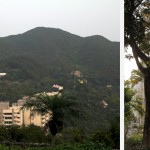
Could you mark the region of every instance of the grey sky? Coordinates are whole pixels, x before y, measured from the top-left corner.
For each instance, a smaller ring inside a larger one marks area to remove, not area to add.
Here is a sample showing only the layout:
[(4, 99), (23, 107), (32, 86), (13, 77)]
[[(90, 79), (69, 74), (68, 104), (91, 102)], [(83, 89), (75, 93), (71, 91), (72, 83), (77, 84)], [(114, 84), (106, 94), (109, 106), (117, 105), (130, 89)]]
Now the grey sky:
[(120, 27), (120, 0), (0, 0), (0, 37), (4, 37), (4, 36), (22, 33), (36, 27), (40, 26), (58, 28), (65, 30), (74, 34), (82, 36), (101, 35), (113, 41), (120, 41), (120, 31), (119, 33)]

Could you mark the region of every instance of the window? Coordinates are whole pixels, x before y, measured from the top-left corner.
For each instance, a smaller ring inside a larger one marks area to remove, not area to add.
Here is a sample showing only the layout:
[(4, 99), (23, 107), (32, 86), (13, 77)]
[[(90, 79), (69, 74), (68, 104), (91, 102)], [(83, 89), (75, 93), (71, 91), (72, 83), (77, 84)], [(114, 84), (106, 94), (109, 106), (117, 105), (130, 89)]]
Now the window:
[(4, 115), (12, 115), (12, 113), (4, 113)]
[(12, 119), (12, 117), (5, 117), (5, 119)]
[(3, 123), (8, 124), (12, 124), (12, 121), (6, 121)]

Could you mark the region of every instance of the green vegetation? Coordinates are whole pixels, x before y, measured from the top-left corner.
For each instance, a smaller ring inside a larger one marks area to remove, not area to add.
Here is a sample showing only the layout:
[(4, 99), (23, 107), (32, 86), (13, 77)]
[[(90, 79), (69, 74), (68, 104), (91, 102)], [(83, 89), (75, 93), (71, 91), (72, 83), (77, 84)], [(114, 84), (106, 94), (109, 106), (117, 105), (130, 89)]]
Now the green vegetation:
[(143, 144), (142, 139), (143, 141), (143, 136), (140, 132), (140, 134), (133, 134), (131, 137), (127, 138), (126, 142), (125, 143), (125, 149), (132, 150), (148, 150)]
[[(30, 147), (26, 148), (26, 150), (111, 150), (113, 149), (103, 144), (99, 143), (87, 142), (88, 143), (81, 144), (77, 144), (69, 145), (71, 144), (61, 145), (54, 148), (48, 147), (32, 148)], [(23, 149), (25, 148), (22, 148), (18, 146), (13, 146), (12, 145), (11, 150), (18, 150)], [(0, 145), (0, 150), (9, 150), (8, 146), (4, 146)]]
[(124, 95), (125, 105), (125, 114), (124, 118), (125, 122), (125, 149), (132, 150), (137, 149), (141, 150), (145, 150), (147, 149), (143, 144), (143, 125), (142, 125), (138, 122), (137, 124), (138, 118), (142, 118), (144, 114), (143, 101), (140, 97), (137, 92), (133, 87), (141, 81), (142, 81), (143, 77), (141, 73), (137, 70), (133, 70), (131, 76), (129, 80), (125, 81), (125, 86), (124, 91), (125, 91)]
[(133, 130), (132, 131), (133, 136), (135, 131), (133, 131), (134, 130), (136, 129), (137, 134), (139, 129), (140, 131), (140, 126), (136, 126), (132, 127), (132, 129), (130, 129), (131, 127), (132, 122), (133, 123), (136, 123), (138, 117), (141, 117), (142, 118), (144, 114), (144, 110), (142, 101), (143, 101), (141, 97), (138, 95), (137, 91), (134, 90), (132, 86), (132, 82), (134, 85), (136, 81), (137, 82), (136, 80), (135, 82), (135, 78), (133, 83), (133, 76), (131, 76), (131, 79), (126, 81), (125, 82), (124, 95), (125, 105), (124, 118), (125, 122), (124, 120), (125, 130), (125, 141), (127, 138), (127, 134), (128, 136), (129, 129), (131, 130)]
[(4, 126), (0, 126), (0, 141), (4, 141), (19, 142), (29, 142), (33, 143), (32, 142), (36, 143), (49, 142), (51, 138), (51, 135), (45, 135), (44, 131), (39, 127), (34, 125), (31, 125), (27, 127), (23, 126), (22, 127), (18, 126), (10, 126), (8, 127)]
[[(120, 73), (120, 65), (119, 42), (112, 42), (101, 36), (80, 37), (58, 29), (47, 28), (40, 27), (31, 30), (23, 34), (0, 38), (0, 62), (0, 72), (5, 72), (8, 74), (0, 79), (0, 100), (13, 102), (27, 95), (32, 96), (37, 93), (55, 91), (52, 87), (53, 84), (58, 84), (62, 86), (76, 97), (76, 102), (81, 102), (76, 104), (74, 110), (78, 110), (84, 112), (84, 118), (76, 117), (74, 115), (68, 114), (68, 116), (59, 115), (63, 117), (64, 128), (62, 132), (63, 136), (63, 139), (56, 140), (56, 149), (65, 149), (73, 147), (75, 149), (100, 149), (107, 149), (107, 146), (113, 148), (119, 148), (119, 120), (117, 119), (116, 123), (112, 121), (119, 115), (119, 109)], [(31, 127), (28, 128), (24, 127), (19, 128), (15, 127), (15, 129), (11, 132), (16, 131), (13, 140), (11, 135), (5, 134), (7, 141), (19, 141), (32, 142), (32, 141), (40, 143), (44, 140), (45, 142), (50, 143), (52, 139), (51, 135), (45, 136), (40, 129), (36, 129), (35, 136), (33, 132), (35, 129), (28, 131)], [(108, 103), (108, 107), (106, 108), (101, 107), (100, 103), (103, 99)], [(106, 135), (102, 141), (100, 131)], [(74, 72), (80, 72), (80, 76), (75, 76)], [(6, 128), (2, 131), (9, 131)], [(1, 131), (0, 135), (5, 135)], [(27, 132), (30, 137), (29, 138), (26, 134)], [(111, 85), (111, 87), (107, 87), (107, 85)]]
[(131, 1), (129, 0), (125, 0), (124, 2), (125, 10), (124, 8), (125, 16), (125, 28), (124, 32), (125, 40), (125, 47), (126, 47), (130, 46), (132, 50), (133, 54), (132, 58), (135, 58), (136, 63), (138, 67), (138, 68), (143, 75), (144, 79), (145, 101), (146, 106), (145, 113), (145, 118), (143, 136), (143, 142), (145, 146), (150, 147), (150, 131), (149, 133), (150, 125), (150, 86), (149, 88), (150, 79), (150, 53), (150, 11), (149, 13), (150, 8), (150, 4), (149, 0), (135, 0)]
[[(48, 113), (51, 109), (53, 115), (52, 120), (48, 121), (48, 125), (50, 132), (48, 132), (43, 128), (33, 125), (27, 126), (29, 127), (23, 126), (0, 126), (0, 144), (7, 145), (1, 147), (5, 149), (10, 148), (13, 149), (21, 149), (25, 148), (32, 149), (59, 149), (74, 149), (72, 150), (81, 149), (85, 149), (89, 150), (93, 149), (102, 149), (107, 150), (115, 148), (119, 149), (120, 145), (120, 124), (119, 117), (109, 123), (109, 126), (107, 130), (100, 128), (93, 132), (89, 133), (85, 130), (75, 127), (71, 126), (66, 119), (65, 111), (70, 112), (68, 116), (71, 120), (75, 113), (79, 113), (77, 109), (75, 108), (75, 104), (72, 100), (73, 98), (63, 91), (63, 92), (58, 93), (58, 95), (51, 96), (40, 94), (30, 98), (24, 105), (22, 109), (25, 108), (31, 108), (35, 111), (41, 113)], [(55, 132), (54, 125), (51, 129), (51, 122), (55, 122), (57, 125), (57, 132)], [(64, 123), (68, 123), (64, 125)], [(62, 129), (63, 126), (63, 131)]]
[[(75, 107), (76, 101), (75, 103), (75, 98), (67, 92), (66, 92), (63, 90), (59, 90), (58, 93), (52, 96), (50, 96), (47, 94), (43, 93), (30, 97), (24, 104), (22, 108), (23, 109), (30, 109), (34, 112), (40, 113), (41, 115), (50, 113), (49, 114), (49, 116), (51, 116), (48, 121), (45, 125), (46, 126), (44, 127), (49, 129), (51, 134), (53, 135), (54, 139), (51, 143), (55, 144), (55, 138), (56, 134), (62, 131), (64, 126), (65, 121), (68, 122), (71, 120), (72, 116), (77, 116), (79, 117), (81, 115), (80, 110)], [(67, 117), (68, 115), (68, 119)]]
[(98, 150), (100, 149), (104, 150), (119, 149), (119, 138), (118, 134), (119, 132), (119, 123), (117, 118), (114, 122), (116, 123), (111, 123), (110, 125), (110, 129), (107, 131), (101, 129), (91, 134), (86, 135), (80, 130), (76, 128), (69, 129), (65, 128), (61, 135), (60, 134), (56, 135), (56, 145), (51, 147), (50, 142), (52, 139), (52, 135), (50, 134), (45, 134), (43, 129), (39, 127), (32, 125), (28, 127), (11, 126), (9, 127), (0, 126), (1, 135), (5, 135), (6, 136), (1, 137), (0, 141), (1, 145), (0, 144), (0, 149), (4, 150), (9, 148), (10, 146), (12, 150), (16, 150), (25, 149), (25, 147), (30, 150), (47, 150), (45, 149), (54, 150), (64, 150), (68, 149), (73, 150), (93, 150)]
[(70, 74), (72, 71), (79, 70), (83, 73), (84, 78), (86, 78), (88, 82), (89, 87), (96, 89), (101, 86), (103, 87), (108, 84), (112, 84), (114, 86), (119, 86), (119, 62), (120, 58), (119, 51), (119, 43), (110, 41), (100, 36), (94, 36), (83, 38), (66, 32), (58, 29), (44, 28), (36, 28), (23, 34), (19, 35), (0, 38), (0, 53), (2, 54), (0, 57), (0, 72), (5, 72), (8, 74), (0, 80), (0, 99), (14, 101), (23, 96), (26, 95), (34, 94), (40, 91), (49, 91), (54, 83), (58, 83), (68, 89), (72, 89), (72, 77)]
[[(0, 79), (0, 100), (14, 102), (23, 97), (29, 95), (33, 95), (37, 93), (53, 91), (51, 86), (54, 84), (62, 85), (66, 90), (68, 90), (76, 96), (80, 102), (79, 109), (85, 111), (87, 119), (80, 120), (72, 119), (77, 123), (72, 125), (90, 132), (94, 129), (103, 128), (108, 129), (109, 121), (113, 120), (119, 113), (119, 103), (120, 79), (119, 75), (120, 73), (119, 69), (120, 65), (119, 44), (118, 42), (112, 42), (101, 36), (80, 37), (58, 29), (46, 28), (40, 27), (31, 30), (23, 34), (0, 38), (0, 59), (0, 72), (5, 72), (8, 74)], [(76, 79), (74, 84), (74, 78), (71, 73), (78, 70), (81, 72), (81, 77)], [(108, 107), (105, 109), (100, 106), (100, 100), (104, 100), (108, 103)], [(87, 82), (83, 84), (79, 82), (80, 80), (87, 81)], [(107, 88), (107, 85), (112, 85), (112, 88)]]

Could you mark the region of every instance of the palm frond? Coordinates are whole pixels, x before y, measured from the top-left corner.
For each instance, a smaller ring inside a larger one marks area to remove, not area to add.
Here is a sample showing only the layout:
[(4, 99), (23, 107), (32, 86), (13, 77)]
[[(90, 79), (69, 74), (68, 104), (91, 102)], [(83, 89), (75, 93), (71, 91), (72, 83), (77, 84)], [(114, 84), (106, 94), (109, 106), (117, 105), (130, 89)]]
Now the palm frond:
[(28, 99), (24, 105), (23, 104), (23, 108), (27, 109), (31, 109), (33, 111), (43, 114), (49, 113), (51, 111), (53, 112), (53, 116), (56, 117), (61, 117), (63, 118), (65, 113), (70, 113), (78, 115), (77, 114), (77, 112), (75, 113), (76, 109), (75, 108), (76, 103), (77, 105), (77, 101), (75, 97), (71, 95), (67, 92), (63, 92), (52, 96), (47, 95), (49, 94), (43, 93), (34, 95)]

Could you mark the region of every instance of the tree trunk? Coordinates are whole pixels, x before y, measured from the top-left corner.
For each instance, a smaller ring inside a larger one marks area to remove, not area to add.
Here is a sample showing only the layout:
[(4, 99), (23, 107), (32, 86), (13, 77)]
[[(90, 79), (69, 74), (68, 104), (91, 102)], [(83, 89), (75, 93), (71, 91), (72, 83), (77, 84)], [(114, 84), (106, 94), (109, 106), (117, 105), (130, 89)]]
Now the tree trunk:
[(145, 113), (145, 121), (144, 125), (143, 140), (143, 144), (148, 147), (150, 147), (150, 73), (148, 70), (146, 74), (145, 73), (145, 78), (143, 79), (145, 79), (144, 83), (145, 95), (146, 108)]

